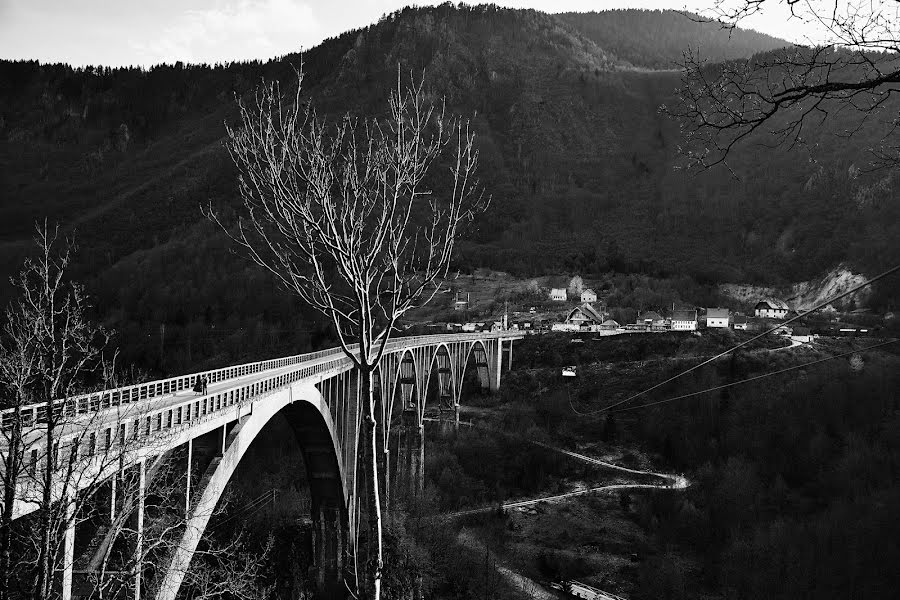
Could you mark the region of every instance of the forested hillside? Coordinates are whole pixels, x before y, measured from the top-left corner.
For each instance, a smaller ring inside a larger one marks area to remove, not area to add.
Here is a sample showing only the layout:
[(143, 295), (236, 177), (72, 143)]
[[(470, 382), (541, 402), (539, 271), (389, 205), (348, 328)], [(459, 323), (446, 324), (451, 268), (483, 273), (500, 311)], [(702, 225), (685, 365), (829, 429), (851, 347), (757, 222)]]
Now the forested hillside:
[(673, 10), (652, 10), (619, 9), (588, 13), (561, 13), (558, 17), (600, 45), (613, 50), (618, 57), (638, 67), (653, 69), (675, 69), (685, 50), (699, 50), (703, 59), (714, 62), (745, 58), (762, 51), (777, 49), (788, 45), (785, 41), (751, 30), (725, 28), (721, 23), (709, 20), (692, 13)]
[[(678, 73), (634, 68), (662, 65), (694, 24), (652, 43), (660, 19), (684, 18), (672, 13), (633, 12), (585, 18), (583, 30), (573, 29), (571, 16), (556, 17), (533, 11), (447, 6), (401, 10), (364, 29), (333, 38), (302, 55), (305, 93), (323, 113), (381, 113), (401, 63), (404, 73), (422, 74), (434, 98), (445, 97), (450, 110), (473, 118), (481, 154), (481, 179), (494, 201), (460, 246), (457, 267), (489, 266), (519, 274), (616, 271), (690, 276), (703, 281), (752, 281), (770, 284), (817, 276), (841, 261), (867, 273), (899, 259), (900, 217), (892, 173), (860, 174), (868, 136), (836, 142), (824, 134), (810, 134), (807, 145), (789, 152), (745, 148), (735, 161), (737, 180), (725, 169), (698, 174), (677, 171), (678, 124), (659, 112), (659, 105), (673, 102)], [(235, 171), (223, 146), (224, 122), (234, 118), (234, 98), (246, 95), (264, 78), (291, 81), (302, 57), (295, 55), (264, 63), (160, 66), (150, 70), (91, 68), (0, 62), (0, 267), (4, 282), (28, 251), (34, 220), (58, 221), (75, 234), (81, 248), (75, 276), (86, 282), (108, 324), (119, 331), (127, 360), (165, 372), (197, 364), (301, 350), (325, 342), (321, 329), (296, 302), (275, 291), (274, 282), (231, 252), (227, 239), (201, 216), (201, 205), (236, 201)], [(772, 39), (741, 33), (733, 57), (768, 49)], [(630, 27), (636, 32), (630, 38), (603, 31)], [(873, 301), (886, 308), (892, 297), (884, 292)]]

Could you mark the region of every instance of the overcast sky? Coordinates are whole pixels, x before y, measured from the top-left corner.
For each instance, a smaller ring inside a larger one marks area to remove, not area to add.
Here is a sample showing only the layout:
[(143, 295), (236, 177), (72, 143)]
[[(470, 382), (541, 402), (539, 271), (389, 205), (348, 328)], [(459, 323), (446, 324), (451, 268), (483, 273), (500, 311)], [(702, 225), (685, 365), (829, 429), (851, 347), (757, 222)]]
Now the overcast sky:
[[(0, 59), (37, 59), (43, 62), (66, 62), (76, 65), (151, 65), (163, 62), (218, 62), (257, 58), (264, 59), (313, 47), (324, 39), (377, 21), (380, 16), (413, 3), (420, 5), (438, 3), (417, 0), (0, 0)], [(655, 0), (494, 0), (497, 4), (519, 8), (533, 8), (550, 12), (585, 11), (625, 7), (650, 8), (674, 8), (701, 11), (709, 7), (714, 0), (678, 0), (671, 2)], [(773, 1), (764, 16), (755, 18), (744, 25), (788, 40), (808, 43), (815, 36), (795, 20), (790, 20), (784, 7)]]

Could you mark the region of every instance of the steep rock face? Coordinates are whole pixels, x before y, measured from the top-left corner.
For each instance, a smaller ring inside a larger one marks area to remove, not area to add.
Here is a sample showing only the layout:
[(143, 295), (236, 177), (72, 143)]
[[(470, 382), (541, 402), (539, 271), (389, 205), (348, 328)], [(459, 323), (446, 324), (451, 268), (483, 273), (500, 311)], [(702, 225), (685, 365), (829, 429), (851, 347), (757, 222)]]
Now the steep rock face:
[[(761, 298), (776, 297), (784, 300), (795, 310), (806, 311), (829, 299), (846, 292), (850, 289), (866, 281), (867, 277), (862, 274), (851, 271), (848, 265), (842, 264), (818, 278), (778, 287), (728, 283), (720, 285), (720, 292), (742, 303), (753, 304)], [(851, 310), (857, 308), (864, 308), (875, 293), (873, 289), (867, 287), (845, 298), (833, 303), (833, 308), (841, 310)]]

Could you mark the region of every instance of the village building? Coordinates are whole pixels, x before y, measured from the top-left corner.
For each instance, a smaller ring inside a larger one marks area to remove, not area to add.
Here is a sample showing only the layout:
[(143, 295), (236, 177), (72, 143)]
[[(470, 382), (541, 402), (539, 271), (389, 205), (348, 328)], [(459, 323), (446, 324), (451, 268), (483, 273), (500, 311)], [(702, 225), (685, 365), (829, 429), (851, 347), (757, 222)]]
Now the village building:
[(791, 336), (794, 330), (790, 327), (785, 325), (781, 325), (770, 332), (775, 335)]
[(800, 342), (807, 343), (814, 341), (814, 336), (809, 328), (801, 326), (793, 327), (792, 335), (792, 339)]
[(666, 327), (666, 319), (658, 313), (654, 311), (649, 311), (638, 316), (636, 323), (640, 325), (643, 325), (651, 329), (661, 329)]
[(774, 298), (769, 297), (761, 300), (755, 305), (755, 316), (762, 318), (771, 318), (780, 319), (785, 317), (790, 309), (788, 305), (784, 301)]
[(732, 325), (735, 330), (747, 330), (748, 326), (748, 317), (744, 315), (735, 315), (732, 319)]
[(706, 313), (706, 324), (707, 328), (728, 328), (730, 319), (729, 310), (726, 308), (707, 308)]
[(674, 310), (671, 319), (671, 329), (675, 331), (695, 331), (698, 327), (698, 323), (697, 310), (693, 309), (688, 310)]
[(597, 301), (597, 294), (591, 289), (586, 289), (581, 292), (580, 299), (582, 303), (592, 303)]
[(609, 593), (589, 585), (575, 580), (572, 580), (565, 583), (565, 587), (572, 596), (585, 600), (625, 600), (619, 596)]
[(456, 298), (454, 302), (454, 311), (464, 311), (469, 309), (469, 293), (466, 293), (465, 298), (462, 298), (458, 292)]
[(576, 325), (580, 328), (586, 328), (599, 327), (604, 320), (604, 316), (589, 303), (584, 303), (570, 311), (565, 321), (567, 324)]
[(601, 330), (615, 330), (621, 327), (617, 321), (610, 319), (606, 319), (601, 325)]
[(563, 302), (567, 301), (567, 292), (566, 288), (552, 288), (550, 294), (550, 299), (554, 301)]

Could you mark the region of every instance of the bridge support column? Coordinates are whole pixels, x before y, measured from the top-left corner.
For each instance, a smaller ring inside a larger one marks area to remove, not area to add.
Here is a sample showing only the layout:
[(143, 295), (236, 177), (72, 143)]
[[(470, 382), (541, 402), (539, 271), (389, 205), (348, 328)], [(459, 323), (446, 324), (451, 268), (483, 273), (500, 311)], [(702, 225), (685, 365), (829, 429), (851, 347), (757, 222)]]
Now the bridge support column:
[(402, 418), (402, 434), (398, 439), (398, 461), (396, 479), (397, 489), (410, 498), (420, 495), (424, 488), (424, 457), (425, 453), (424, 442), (424, 425), (418, 413), (413, 411), (404, 411)]
[(193, 439), (189, 439), (187, 443), (186, 472), (185, 510), (185, 517), (189, 519), (191, 507), (192, 470), (193, 450)]
[(221, 430), (221, 434), (220, 439), (221, 443), (218, 449), (218, 456), (220, 457), (224, 456), (226, 449), (228, 430), (227, 423), (222, 425)]
[(446, 424), (452, 424), (454, 430), (458, 425), (458, 398), (453, 380), (451, 364), (451, 359), (448, 353), (437, 353), (437, 364), (439, 407), (442, 424), (442, 431)]
[(112, 474), (110, 481), (110, 523), (115, 522), (117, 511), (117, 480), (119, 476), (118, 472)]
[(491, 390), (492, 386), (492, 381), (490, 375), (490, 370), (486, 351), (480, 346), (476, 346), (474, 352), (475, 364), (482, 393), (486, 390)]
[(63, 556), (62, 585), (61, 596), (62, 600), (71, 600), (72, 596), (72, 590), (74, 559), (75, 528), (76, 524), (75, 513), (76, 502), (67, 496), (63, 500), (65, 503), (65, 517), (66, 528), (64, 533), (63, 546)]
[(496, 339), (496, 349), (494, 358), (495, 360), (493, 367), (490, 374), (490, 392), (493, 394), (499, 392), (503, 360), (503, 343), (501, 339)]
[(317, 597), (326, 598), (337, 598), (342, 597), (343, 579), (343, 561), (347, 540), (345, 539), (347, 531), (341, 515), (341, 510), (335, 507), (319, 507), (313, 510), (313, 542), (314, 562), (316, 574)]
[(136, 467), (138, 471), (137, 492), (135, 515), (136, 517), (136, 536), (134, 562), (135, 566), (134, 593), (135, 600), (141, 600), (142, 586), (144, 522), (146, 483), (146, 461), (140, 460)]
[(415, 431), (416, 454), (416, 463), (414, 473), (414, 477), (413, 494), (419, 496), (423, 495), (424, 491), (425, 467), (425, 445), (424, 424), (420, 418)]

